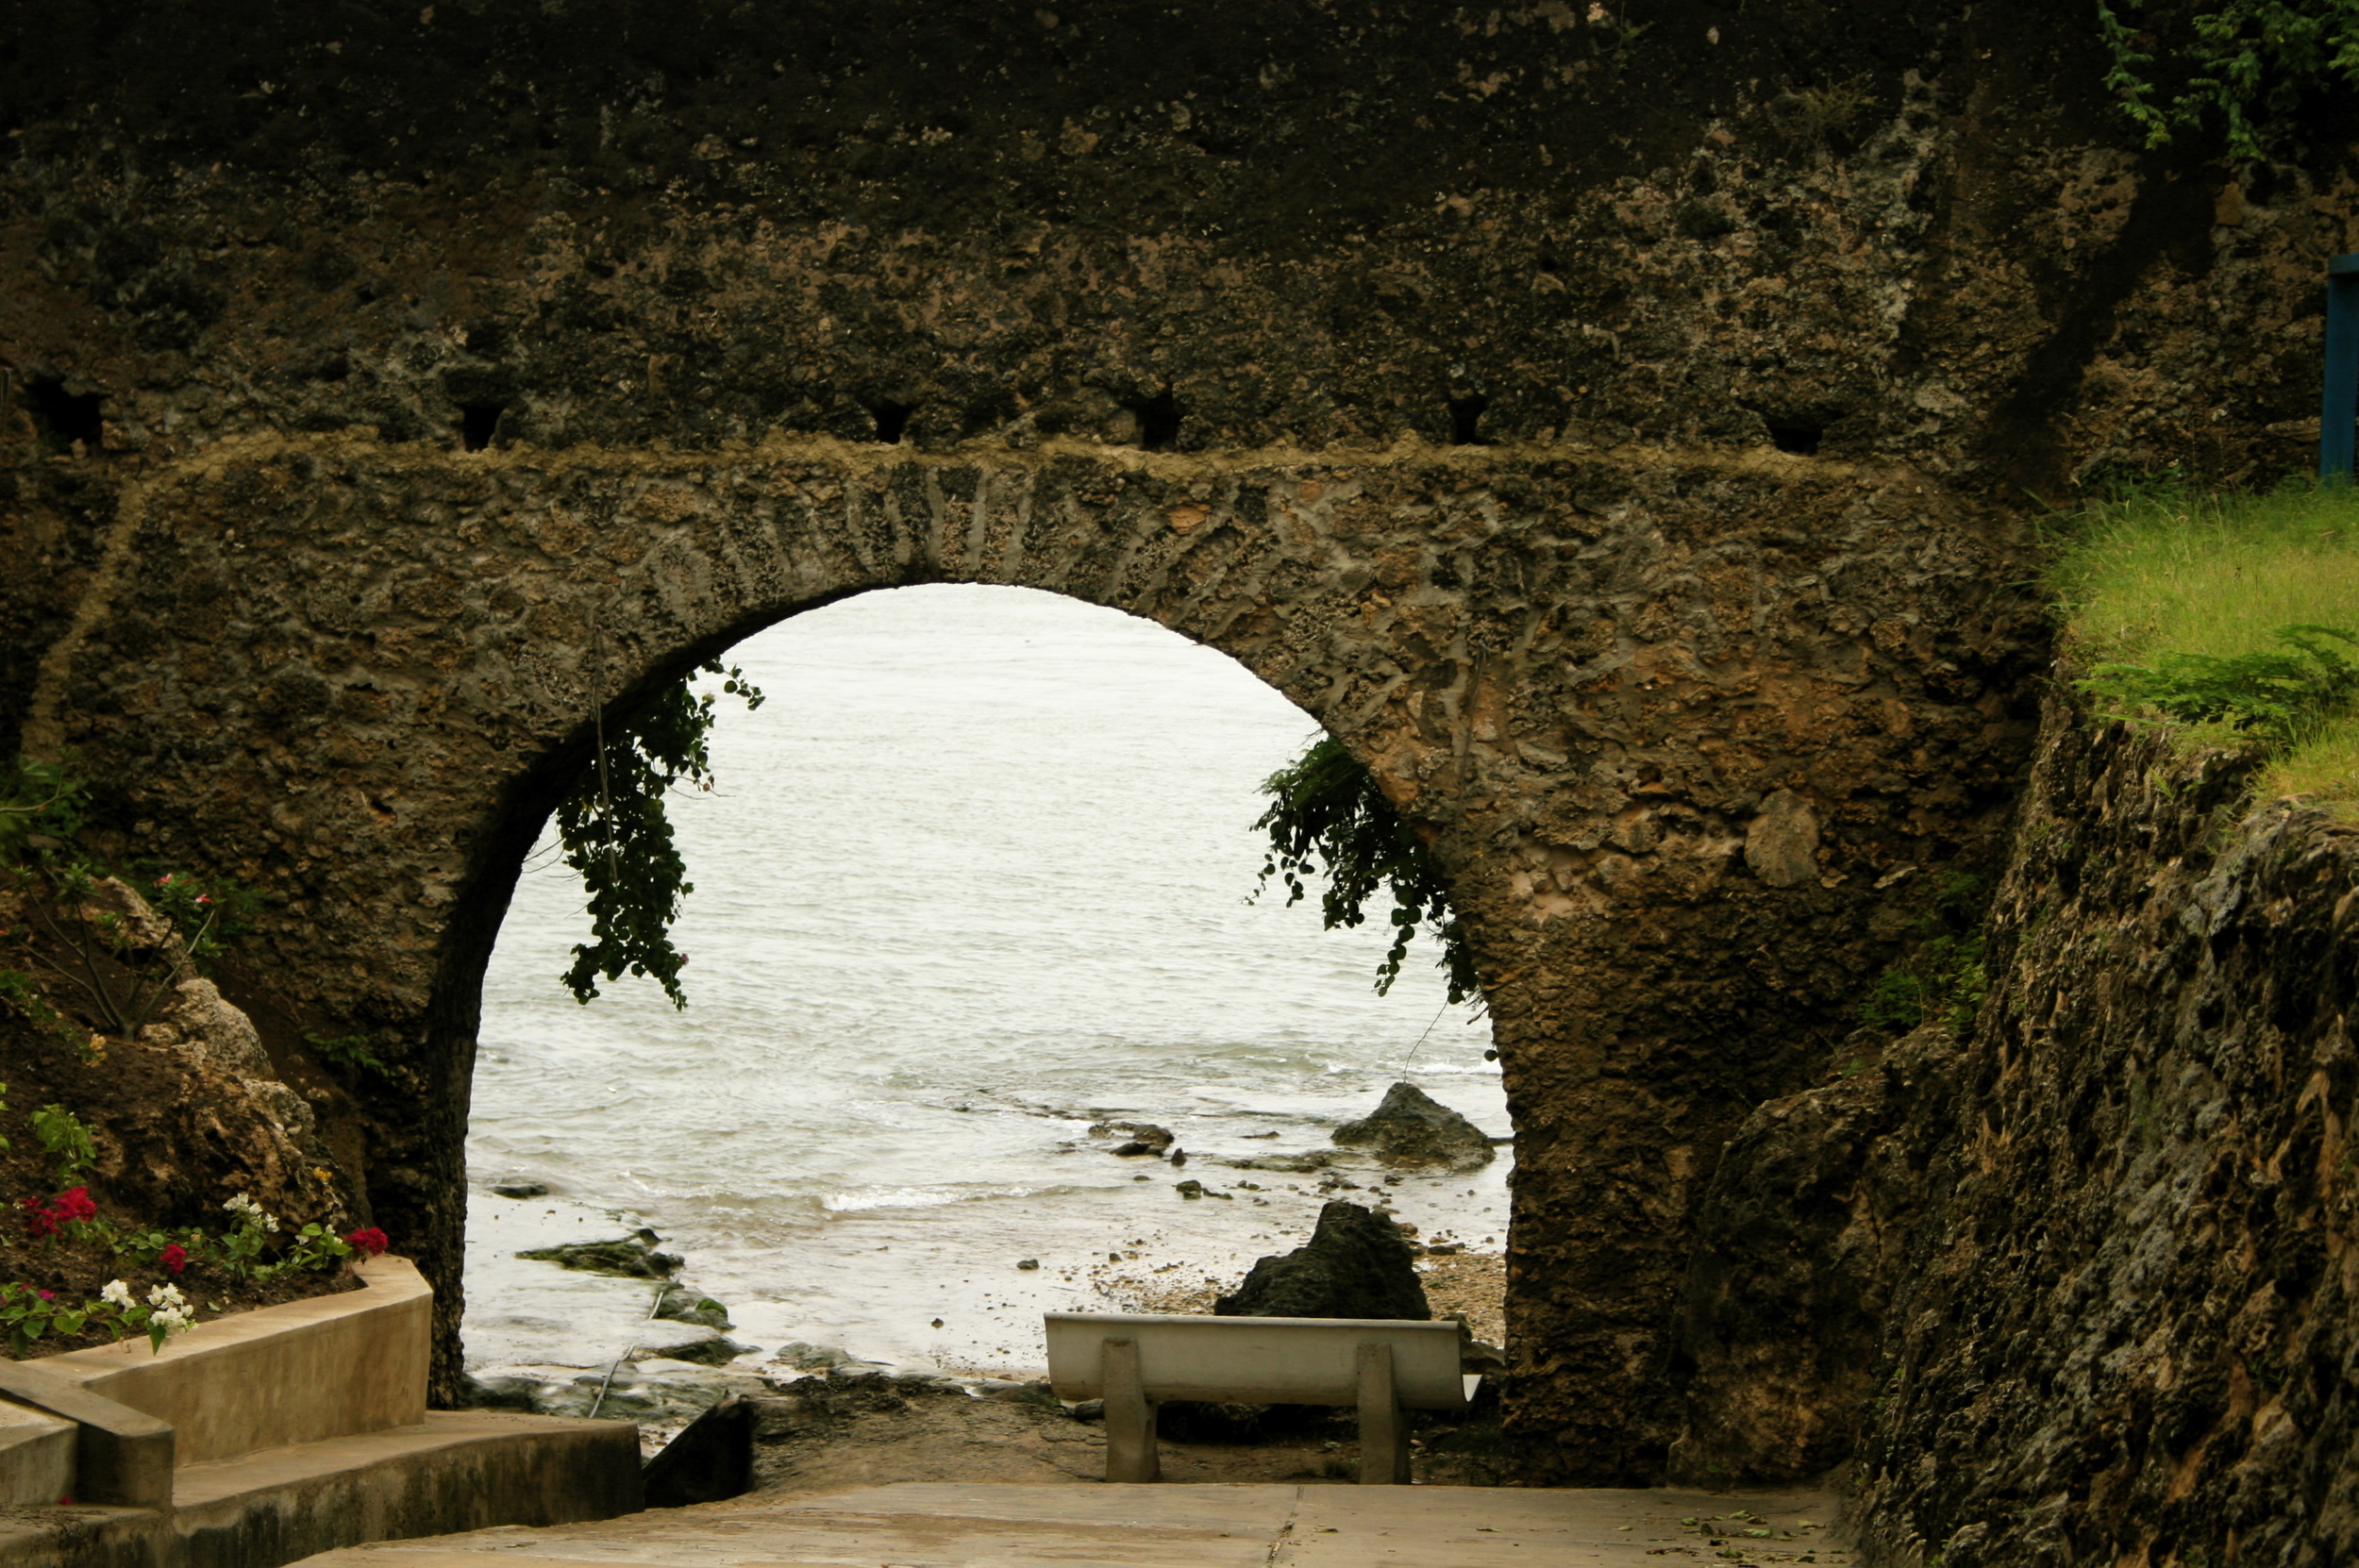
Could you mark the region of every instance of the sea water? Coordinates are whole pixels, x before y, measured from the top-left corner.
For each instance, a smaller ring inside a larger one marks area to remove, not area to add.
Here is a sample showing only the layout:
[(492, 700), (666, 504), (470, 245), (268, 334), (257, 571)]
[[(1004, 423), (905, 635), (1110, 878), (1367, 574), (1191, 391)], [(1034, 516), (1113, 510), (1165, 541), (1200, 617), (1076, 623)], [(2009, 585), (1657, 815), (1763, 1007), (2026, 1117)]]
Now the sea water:
[[(1420, 941), (1388, 996), (1371, 986), (1390, 926), (1324, 931), (1313, 902), (1287, 908), (1282, 888), (1248, 903), (1263, 859), (1258, 785), (1317, 734), (1313, 721), (1239, 664), (1150, 622), (1026, 589), (929, 586), (870, 593), (798, 616), (743, 642), (728, 656), (768, 697), (753, 713), (725, 696), (712, 744), (715, 788), (674, 794), (670, 812), (694, 885), (677, 932), (690, 1005), (675, 1011), (651, 981), (620, 981), (585, 1008), (560, 982), (585, 923), (580, 887), (545, 842), (527, 863), (487, 977), (471, 1119), (467, 1342), (471, 1366), (598, 1367), (622, 1355), (644, 1327), (651, 1286), (515, 1259), (521, 1247), (654, 1229), (698, 1289), (727, 1303), (749, 1365), (797, 1341), (894, 1364), (1024, 1374), (1042, 1365), (1041, 1311), (1129, 1308), (1153, 1287), (1234, 1279), (1258, 1256), (1300, 1244), (1324, 1197), (1316, 1176), (1239, 1169), (1225, 1159), (1330, 1148), (1329, 1133), (1406, 1078), (1499, 1136), (1509, 1130), (1486, 1026), (1446, 1000), (1430, 941)], [(1504, 1240), (1507, 1152), (1478, 1174), (1355, 1177), (1410, 1222), (1494, 1252)], [(1110, 1119), (1152, 1122), (1174, 1131), (1188, 1164), (1117, 1156), (1089, 1126)], [(547, 1185), (547, 1197), (505, 1198), (488, 1189), (524, 1179)], [(1189, 1177), (1226, 1197), (1181, 1196)]]

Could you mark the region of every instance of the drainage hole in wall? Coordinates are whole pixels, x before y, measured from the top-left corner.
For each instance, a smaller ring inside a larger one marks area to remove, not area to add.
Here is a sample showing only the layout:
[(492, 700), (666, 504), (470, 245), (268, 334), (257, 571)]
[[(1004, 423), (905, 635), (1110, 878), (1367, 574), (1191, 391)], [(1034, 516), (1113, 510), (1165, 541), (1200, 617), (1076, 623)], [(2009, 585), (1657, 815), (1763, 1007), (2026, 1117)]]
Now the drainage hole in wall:
[(25, 384), (26, 402), (42, 434), (63, 450), (76, 442), (82, 442), (89, 452), (100, 450), (103, 425), (102, 397), (97, 393), (75, 394), (67, 391), (63, 379), (41, 376)]
[(504, 409), (504, 405), (489, 404), (461, 405), (461, 437), (464, 449), (471, 452), (484, 450), (490, 445)]
[(1144, 450), (1165, 450), (1172, 447), (1177, 439), (1181, 422), (1181, 415), (1173, 394), (1167, 390), (1153, 397), (1123, 405), (1137, 420), (1137, 445)]
[(1814, 455), (1818, 452), (1824, 434), (1824, 426), (1815, 423), (1803, 421), (1770, 419), (1765, 421), (1772, 442), (1778, 450), (1799, 455)]
[(868, 406), (875, 424), (877, 442), (889, 444), (899, 443), (913, 410), (912, 405), (886, 401)]
[(1480, 395), (1450, 399), (1447, 406), (1450, 418), (1452, 444), (1463, 445), (1487, 444), (1480, 432), (1480, 421), (1487, 406), (1487, 400)]

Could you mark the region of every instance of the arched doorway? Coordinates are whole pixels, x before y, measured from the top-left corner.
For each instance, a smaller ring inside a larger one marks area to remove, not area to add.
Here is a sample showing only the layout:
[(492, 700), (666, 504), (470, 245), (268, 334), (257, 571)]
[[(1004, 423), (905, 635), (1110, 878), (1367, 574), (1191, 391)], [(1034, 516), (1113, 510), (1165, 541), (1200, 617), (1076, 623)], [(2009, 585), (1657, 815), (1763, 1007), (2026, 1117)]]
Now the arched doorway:
[[(527, 861), (488, 974), (473, 1093), (467, 1337), (470, 1366), (571, 1410), (566, 1373), (711, 1331), (644, 1319), (646, 1282), (564, 1275), (516, 1251), (655, 1225), (698, 1291), (727, 1302), (742, 1370), (778, 1369), (784, 1345), (986, 1373), (1036, 1366), (1039, 1310), (1117, 1306), (1201, 1309), (1207, 1274), (1232, 1280), (1256, 1255), (1295, 1245), (1329, 1195), (1388, 1208), (1430, 1235), (1446, 1228), (1495, 1255), (1505, 1237), (1505, 1160), (1465, 1176), (1286, 1168), (1404, 1075), (1502, 1135), (1508, 1120), (1486, 1030), (1446, 1007), (1429, 943), (1387, 997), (1371, 987), (1383, 925), (1323, 933), (1313, 909), (1244, 903), (1261, 858), (1256, 785), (1316, 731), (1300, 710), (1229, 658), (1138, 618), (1028, 589), (936, 584), (862, 594), (788, 619), (729, 650), (770, 699), (758, 713), (728, 712), (715, 734), (717, 790), (676, 795), (673, 814), (696, 888), (680, 930), (692, 1006), (676, 1012), (650, 982), (621, 982), (585, 1009), (556, 980), (583, 927), (578, 887), (546, 847)], [(1188, 1162), (1118, 1157), (1091, 1126), (1131, 1119), (1170, 1128)]]

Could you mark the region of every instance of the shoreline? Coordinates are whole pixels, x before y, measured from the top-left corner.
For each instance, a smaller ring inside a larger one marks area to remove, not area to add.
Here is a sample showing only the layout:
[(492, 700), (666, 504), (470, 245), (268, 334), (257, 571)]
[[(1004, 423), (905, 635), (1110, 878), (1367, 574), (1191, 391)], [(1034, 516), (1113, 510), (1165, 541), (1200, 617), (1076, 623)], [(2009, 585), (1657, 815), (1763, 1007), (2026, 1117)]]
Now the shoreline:
[[(1017, 1272), (1013, 1259), (969, 1293), (975, 1307), (995, 1309), (992, 1340), (917, 1356), (872, 1342), (860, 1326), (826, 1328), (733, 1285), (700, 1248), (661, 1236), (638, 1214), (538, 1193), (523, 1199), (488, 1199), (482, 1234), (471, 1238), (467, 1368), (478, 1403), (557, 1415), (603, 1415), (637, 1420), (649, 1454), (721, 1398), (785, 1395), (812, 1379), (875, 1373), (897, 1379), (950, 1383), (982, 1396), (1039, 1382), (1046, 1376), (1038, 1310), (1210, 1312), (1214, 1296), (1234, 1289), (1261, 1252), (1292, 1250), (1309, 1231), (1248, 1246), (1203, 1249), (1200, 1236), (1169, 1237), (1146, 1226), (1111, 1252), (1043, 1261), (1039, 1269)], [(1417, 1257), (1414, 1263), (1435, 1316), (1464, 1313), (1476, 1339), (1500, 1343), (1505, 1272), (1504, 1251), (1464, 1250)], [(532, 1247), (634, 1237), (684, 1259), (666, 1278), (588, 1272), (514, 1256)], [(667, 1290), (691, 1306), (708, 1292), (725, 1309), (720, 1316), (654, 1317), (650, 1310)]]

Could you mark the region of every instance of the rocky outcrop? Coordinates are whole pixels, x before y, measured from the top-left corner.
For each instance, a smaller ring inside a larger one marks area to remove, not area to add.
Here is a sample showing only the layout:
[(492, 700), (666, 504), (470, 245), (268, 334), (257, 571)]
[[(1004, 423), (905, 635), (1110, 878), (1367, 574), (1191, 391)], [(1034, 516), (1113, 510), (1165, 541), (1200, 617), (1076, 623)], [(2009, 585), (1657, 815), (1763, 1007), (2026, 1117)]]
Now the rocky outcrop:
[(279, 1079), (249, 1016), (222, 997), (212, 979), (192, 976), (176, 986), (175, 1002), (159, 1022), (141, 1031), (142, 1040), (181, 1048), (203, 1059), (215, 1069), (233, 1076), (312, 1158), (323, 1159), (313, 1109), (302, 1095)]
[(660, 1251), (645, 1237), (637, 1235), (614, 1239), (565, 1243), (520, 1251), (517, 1256), (525, 1259), (551, 1261), (566, 1268), (627, 1277), (667, 1278), (680, 1268), (682, 1260), (678, 1256)]
[(1986, 926), (1989, 992), (1963, 1040), (1928, 1026), (1884, 1048), (1855, 1036), (1828, 1084), (1760, 1105), (1725, 1147), (1697, 1209), (1698, 1236), (1665, 1370), (1679, 1422), (1671, 1471), (1689, 1484), (1792, 1481), (1849, 1460), (1854, 1513), (1870, 1563), (1968, 1568), (2077, 1562), (2336, 1564), (2359, 1551), (2359, 1412), (2347, 1370), (2359, 1359), (2359, 1286), (2339, 1259), (2359, 1255), (2359, 1197), (2347, 1130), (2359, 1117), (2359, 1058), (2348, 1022), (2359, 1000), (2359, 827), (2293, 803), (2246, 801), (2250, 761), (2213, 751), (2183, 756), (2060, 699), (2049, 708), (2036, 775)]
[(1247, 1316), (1430, 1319), (1431, 1314), (1406, 1243), (1393, 1221), (1374, 1211), (1338, 1199), (1324, 1205), (1311, 1241), (1289, 1254), (1261, 1258), (1235, 1292), (1218, 1298), (1213, 1310), (1218, 1315)]
[(1370, 1149), (1387, 1166), (1444, 1166), (1454, 1171), (1474, 1170), (1496, 1158), (1491, 1139), (1459, 1112), (1436, 1101), (1411, 1083), (1395, 1082), (1371, 1116), (1339, 1125), (1330, 1137), (1338, 1145)]
[(1949, 1120), (1962, 1051), (1946, 1027), (1936, 1024), (1892, 1043), (1868, 1030), (1847, 1042), (1829, 1084), (1757, 1107), (1726, 1147), (1698, 1208), (1695, 1248), (1672, 1334), (1667, 1384), (1681, 1415), (1666, 1471), (1672, 1484), (1709, 1487), (1787, 1483), (1817, 1476), (1851, 1458), (1867, 1410), (1887, 1312), (1928, 1199), (1928, 1169), (1954, 1134)]
[(1888, 1307), (1856, 1468), (1857, 1509), (1873, 1561), (1902, 1565), (1937, 1551), (1945, 1568), (2093, 1561), (2336, 1564), (2359, 1555), (2359, 1410), (2349, 1371), (2359, 1359), (2359, 1196), (2348, 1130), (2359, 1118), (2359, 1057), (2350, 1022), (2359, 1004), (2359, 827), (2294, 803), (2245, 801), (2252, 765), (2215, 751), (2187, 757), (2057, 701), (1990, 925), (1989, 987), (1943, 1118), (1950, 1127)]
[(1094, 1123), (1088, 1130), (1092, 1138), (1117, 1138), (1121, 1140), (1110, 1152), (1121, 1157), (1163, 1156), (1171, 1149), (1175, 1136), (1172, 1131), (1156, 1125), (1131, 1121)]

